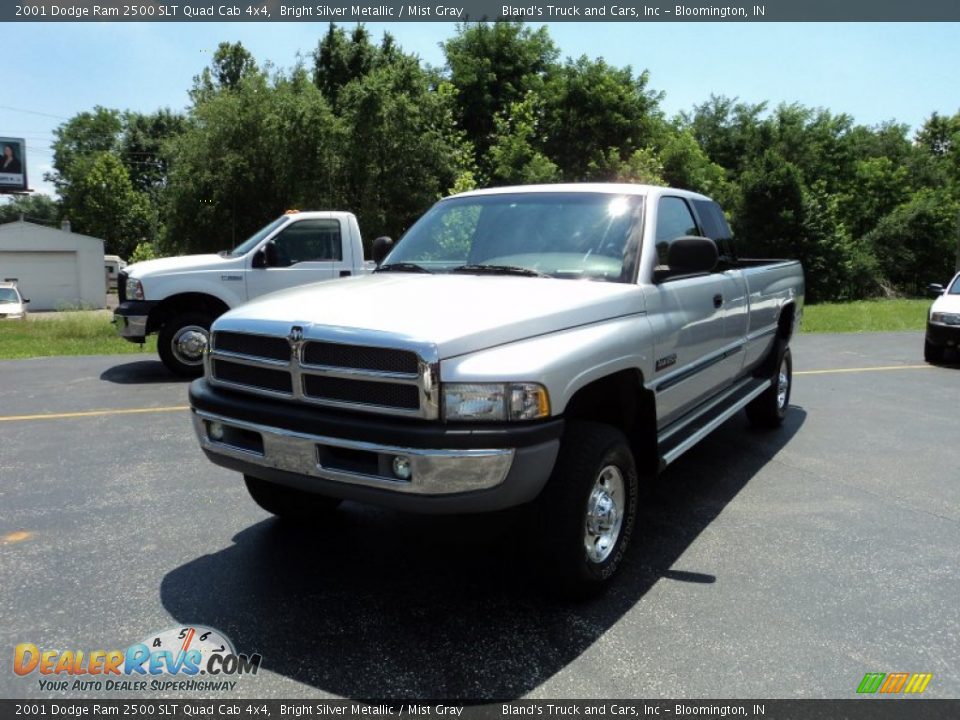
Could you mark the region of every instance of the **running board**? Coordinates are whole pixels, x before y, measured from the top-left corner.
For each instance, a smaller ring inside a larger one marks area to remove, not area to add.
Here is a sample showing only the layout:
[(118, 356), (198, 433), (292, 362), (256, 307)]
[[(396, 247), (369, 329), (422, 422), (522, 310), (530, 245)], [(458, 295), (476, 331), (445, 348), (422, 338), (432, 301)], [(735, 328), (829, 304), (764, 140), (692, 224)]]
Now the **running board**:
[(664, 469), (769, 388), (773, 382), (771, 378), (746, 378), (710, 402), (693, 416), (683, 418), (672, 424), (658, 435), (658, 447), (660, 451), (660, 471)]

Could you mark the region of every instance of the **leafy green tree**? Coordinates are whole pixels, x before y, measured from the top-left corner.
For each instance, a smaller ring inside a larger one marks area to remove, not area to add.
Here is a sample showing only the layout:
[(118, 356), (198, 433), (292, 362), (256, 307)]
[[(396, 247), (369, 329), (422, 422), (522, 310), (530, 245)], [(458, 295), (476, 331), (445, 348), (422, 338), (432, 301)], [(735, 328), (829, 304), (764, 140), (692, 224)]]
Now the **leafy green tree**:
[(60, 209), (59, 204), (47, 195), (37, 193), (32, 195), (22, 196), (15, 196), (0, 204), (0, 224), (19, 220), (22, 216), (27, 221), (40, 224), (55, 225), (58, 221)]
[(54, 131), (53, 154), (53, 171), (45, 174), (45, 180), (52, 182), (61, 196), (67, 202), (69, 212), (69, 192), (75, 173), (74, 167), (76, 162), (93, 154), (103, 152), (116, 152), (123, 127), (120, 111), (96, 106), (92, 111), (79, 113)]
[(249, 72), (234, 87), (216, 89), (196, 95), (186, 130), (169, 141), (171, 169), (169, 186), (165, 194), (167, 224), (161, 246), (164, 251), (194, 252), (213, 251), (233, 247), (258, 228), (290, 207), (318, 209), (330, 206), (335, 197), (335, 178), (340, 170), (336, 149), (342, 143), (339, 127), (325, 99), (300, 68), (289, 77), (277, 75), (272, 83), (263, 71)]
[(126, 112), (123, 116), (123, 130), (120, 138), (118, 151), (135, 189), (148, 195), (154, 205), (159, 201), (159, 193), (166, 184), (169, 171), (169, 160), (166, 150), (166, 143), (186, 130), (186, 117), (167, 109), (162, 109), (149, 114)]
[(958, 245), (958, 214), (960, 203), (946, 191), (923, 189), (883, 218), (864, 238), (877, 260), (879, 272), (893, 287), (902, 292), (920, 294), (928, 282), (944, 282), (954, 271)]
[(368, 239), (384, 234), (398, 236), (430, 205), (440, 197), (471, 169), (464, 159), (470, 152), (463, 135), (451, 128), (454, 96), (451, 88), (435, 92), (431, 90), (428, 76), (413, 58), (377, 68), (365, 76), (346, 84), (340, 95), (341, 121), (344, 127), (342, 196), (346, 205), (357, 212)]
[(487, 153), (495, 141), (496, 118), (503, 115), (515, 103), (522, 102), (529, 92), (538, 93), (549, 76), (555, 69), (559, 53), (545, 26), (535, 30), (516, 22), (475, 23), (457, 25), (456, 35), (443, 44), (450, 80), (459, 94), (457, 121), (475, 148), (477, 165), (484, 173), (489, 169)]
[(135, 190), (124, 166), (115, 154), (105, 151), (88, 155), (74, 162), (74, 179), (70, 187), (70, 220), (75, 231), (103, 239), (106, 253), (127, 257), (140, 242), (152, 236), (156, 215), (145, 195)]
[(536, 95), (530, 93), (523, 101), (512, 103), (506, 112), (498, 114), (495, 120), (494, 143), (489, 150), (490, 168), (490, 182), (494, 185), (505, 185), (531, 183), (545, 183), (557, 181), (560, 177), (559, 168), (538, 149), (541, 132), (539, 126), (542, 121), (543, 108)]
[[(648, 76), (646, 72), (635, 76), (630, 67), (618, 68), (609, 65), (601, 59), (595, 60), (581, 57), (575, 61), (567, 62), (545, 86), (545, 154), (561, 168), (564, 179), (573, 181), (595, 179), (603, 176), (608, 165), (610, 148), (615, 148), (620, 160), (628, 160), (636, 151), (653, 144), (658, 127), (660, 94), (647, 90)], [(593, 174), (590, 168), (597, 168), (599, 174)]]

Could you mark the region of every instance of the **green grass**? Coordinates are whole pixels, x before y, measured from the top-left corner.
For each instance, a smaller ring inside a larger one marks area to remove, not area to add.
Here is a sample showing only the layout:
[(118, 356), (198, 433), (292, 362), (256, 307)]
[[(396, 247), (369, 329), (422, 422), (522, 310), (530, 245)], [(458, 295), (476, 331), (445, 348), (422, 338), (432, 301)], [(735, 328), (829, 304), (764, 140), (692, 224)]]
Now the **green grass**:
[[(140, 346), (129, 342), (119, 337), (112, 323), (110, 311), (75, 311), (47, 315), (39, 314), (29, 315), (27, 320), (0, 320), (0, 359), (11, 359), (66, 355), (120, 354), (141, 352)], [(155, 339), (149, 338), (144, 348), (144, 352), (154, 353), (156, 349)]]
[(828, 303), (804, 306), (802, 330), (809, 333), (828, 332), (860, 332), (913, 331), (924, 330), (928, 311), (932, 300), (918, 299), (896, 299), (892, 300), (871, 300), (840, 303)]

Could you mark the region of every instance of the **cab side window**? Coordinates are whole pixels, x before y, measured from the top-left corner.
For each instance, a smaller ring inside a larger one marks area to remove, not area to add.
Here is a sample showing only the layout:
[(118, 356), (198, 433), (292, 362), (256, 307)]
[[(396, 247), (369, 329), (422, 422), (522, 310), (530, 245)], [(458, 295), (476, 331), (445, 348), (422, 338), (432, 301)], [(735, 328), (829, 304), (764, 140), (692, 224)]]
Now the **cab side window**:
[(655, 236), (659, 267), (667, 267), (667, 254), (670, 243), (677, 238), (687, 236), (694, 236), (699, 234), (696, 222), (686, 202), (682, 198), (665, 196), (660, 198), (658, 205), (657, 220)]
[(283, 231), (273, 240), (274, 249), (272, 267), (288, 267), (301, 262), (342, 261), (342, 246), (339, 220), (331, 220), (319, 219), (296, 222)]

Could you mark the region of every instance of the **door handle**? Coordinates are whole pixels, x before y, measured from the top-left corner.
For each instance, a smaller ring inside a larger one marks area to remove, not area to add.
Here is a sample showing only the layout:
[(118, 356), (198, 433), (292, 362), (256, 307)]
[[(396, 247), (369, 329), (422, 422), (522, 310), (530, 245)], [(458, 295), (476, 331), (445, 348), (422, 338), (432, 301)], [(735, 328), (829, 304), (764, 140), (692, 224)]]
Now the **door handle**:
[(713, 303), (715, 308), (720, 308), (723, 303), (723, 298), (721, 294), (716, 294), (713, 298)]

